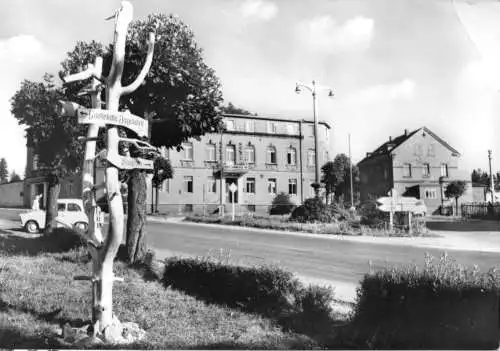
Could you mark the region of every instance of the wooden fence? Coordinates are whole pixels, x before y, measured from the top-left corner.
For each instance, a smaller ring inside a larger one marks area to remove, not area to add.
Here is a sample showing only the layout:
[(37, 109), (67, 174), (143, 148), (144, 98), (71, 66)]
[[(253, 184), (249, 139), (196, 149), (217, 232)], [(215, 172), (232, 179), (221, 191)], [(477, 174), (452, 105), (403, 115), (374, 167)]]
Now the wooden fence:
[(461, 205), (461, 209), (462, 217), (471, 218), (500, 219), (500, 203), (493, 203), (495, 204), (480, 202), (482, 203), (469, 203)]

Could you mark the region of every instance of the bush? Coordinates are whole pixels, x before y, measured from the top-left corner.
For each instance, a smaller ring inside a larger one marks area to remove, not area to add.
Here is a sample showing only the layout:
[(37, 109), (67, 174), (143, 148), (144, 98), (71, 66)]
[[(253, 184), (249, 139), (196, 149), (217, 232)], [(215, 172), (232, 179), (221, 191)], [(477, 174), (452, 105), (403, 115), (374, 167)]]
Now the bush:
[(288, 214), (292, 211), (295, 206), (295, 204), (290, 200), (290, 196), (284, 192), (281, 192), (275, 196), (270, 207), (269, 212), (270, 215), (283, 215)]
[(59, 227), (61, 228), (56, 228), (50, 233), (44, 235), (40, 237), (42, 244), (43, 249), (49, 252), (63, 252), (78, 248), (84, 246), (86, 243), (85, 239), (74, 230), (73, 229), (65, 228)]
[(424, 268), (420, 269), (414, 266), (388, 268), (378, 272), (365, 275), (358, 290), (357, 304), (352, 326), (358, 333), (356, 342), (364, 347), (387, 349), (391, 348), (408, 349), (492, 349), (498, 347), (498, 278), (495, 272), (482, 273), (475, 267), (471, 269), (460, 266), (444, 254), (439, 261), (435, 262), (433, 256), (427, 256)]
[(360, 223), (363, 225), (368, 225), (379, 226), (389, 221), (389, 213), (383, 212), (377, 209), (377, 205), (374, 201), (369, 203), (366, 203), (362, 205), (359, 211), (359, 214), (361, 218)]
[(292, 213), (290, 219), (303, 223), (308, 222), (319, 222), (328, 223), (333, 221), (346, 219), (348, 216), (348, 212), (340, 208), (337, 204), (333, 204), (327, 205), (323, 202), (321, 198), (315, 197), (313, 198), (309, 198), (305, 200), (303, 205), (296, 207)]
[(208, 259), (197, 259), (172, 257), (165, 261), (165, 267), (162, 281), (165, 286), (169, 286), (175, 289), (183, 290), (209, 301), (243, 309), (250, 312), (257, 312), (269, 316), (275, 316), (280, 312), (291, 308), (294, 294), (300, 286), (299, 281), (290, 273), (279, 268), (269, 267), (245, 267), (228, 265)]
[(165, 261), (165, 268), (162, 282), (166, 286), (185, 291), (199, 298), (249, 312), (259, 313), (267, 317), (274, 318), (289, 328), (306, 332), (323, 329), (325, 325), (329, 323), (332, 311), (333, 291), (329, 288), (310, 286), (306, 288), (289, 272), (279, 268), (266, 266), (258, 267), (247, 267), (237, 266), (207, 258), (200, 258), (196, 259), (171, 257)]

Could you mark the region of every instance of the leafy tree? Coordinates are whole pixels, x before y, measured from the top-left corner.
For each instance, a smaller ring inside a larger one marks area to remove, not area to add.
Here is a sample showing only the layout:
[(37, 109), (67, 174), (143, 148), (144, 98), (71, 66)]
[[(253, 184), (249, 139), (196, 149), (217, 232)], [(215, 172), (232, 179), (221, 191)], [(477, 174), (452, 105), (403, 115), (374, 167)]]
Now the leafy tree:
[(20, 176), (14, 171), (12, 171), (12, 173), (10, 175), (10, 180), (8, 181), (13, 182), (17, 182), (22, 180)]
[(478, 169), (474, 169), (471, 174), (471, 180), (473, 183), (477, 183), (485, 185), (489, 185), (489, 178), (490, 178), (488, 173), (479, 168)]
[(163, 183), (167, 179), (171, 179), (173, 176), (173, 169), (169, 160), (162, 157), (160, 157), (154, 160), (154, 172), (152, 180), (152, 183), (156, 190), (155, 212), (158, 212), (158, 208), (159, 190)]
[(72, 173), (80, 167), (82, 156), (82, 143), (74, 136), (82, 134), (84, 127), (75, 122), (74, 118), (65, 118), (58, 115), (56, 109), (58, 100), (64, 99), (71, 100), (72, 96), (62, 89), (55, 86), (52, 75), (45, 74), (42, 82), (34, 82), (26, 80), (21, 83), (21, 87), (14, 95), (11, 100), (11, 112), (21, 125), (26, 126), (27, 138), (27, 146), (32, 147), (38, 158), (39, 169), (35, 173), (39, 176), (44, 176), (48, 184), (48, 190), (45, 233), (51, 232), (55, 225), (54, 220), (57, 216), (57, 200), (60, 190), (60, 178)]
[[(321, 182), (325, 185), (326, 199), (327, 204), (331, 201), (331, 197), (333, 194), (337, 202), (340, 198), (349, 199), (351, 190), (350, 184), (351, 184), (349, 167), (351, 163), (348, 157), (343, 153), (337, 155), (333, 161), (328, 162), (321, 167), (322, 173)], [(356, 165), (352, 165), (354, 198), (355, 200), (359, 199), (359, 169)]]
[(446, 186), (445, 191), (445, 196), (449, 198), (455, 198), (456, 204), (456, 212), (458, 215), (458, 200), (465, 192), (467, 188), (467, 184), (465, 181), (457, 180), (456, 180), (451, 182)]
[(241, 108), (235, 107), (230, 101), (227, 106), (222, 106), (220, 109), (221, 113), (228, 114), (248, 115), (253, 115), (257, 116), (257, 113), (253, 114), (249, 111)]
[[(151, 69), (143, 85), (133, 93), (123, 98), (121, 103), (134, 114), (142, 116), (151, 122), (151, 143), (157, 147), (180, 148), (181, 143), (191, 138), (196, 138), (206, 133), (217, 132), (222, 129), (222, 118), (217, 111), (222, 99), (221, 85), (213, 69), (207, 66), (203, 59), (202, 50), (197, 45), (192, 30), (177, 17), (163, 14), (151, 14), (146, 19), (133, 22), (130, 27), (123, 77), (123, 83), (128, 84), (134, 80), (143, 65), (148, 32), (156, 30), (157, 37)], [(127, 222), (127, 248), (129, 261), (141, 261), (145, 256), (145, 244), (140, 242), (146, 238), (145, 228), (146, 210), (146, 192), (145, 171), (133, 171), (129, 180), (129, 199), (137, 199), (137, 206), (129, 210)]]
[(8, 180), (8, 174), (9, 176), (8, 170), (7, 163), (5, 159), (6, 158), (1, 158), (0, 161), (0, 183), (6, 183)]
[(269, 214), (274, 215), (283, 215), (291, 213), (291, 212), (295, 206), (295, 205), (291, 200), (289, 194), (285, 193), (286, 192), (281, 192), (274, 197), (271, 206), (269, 210)]

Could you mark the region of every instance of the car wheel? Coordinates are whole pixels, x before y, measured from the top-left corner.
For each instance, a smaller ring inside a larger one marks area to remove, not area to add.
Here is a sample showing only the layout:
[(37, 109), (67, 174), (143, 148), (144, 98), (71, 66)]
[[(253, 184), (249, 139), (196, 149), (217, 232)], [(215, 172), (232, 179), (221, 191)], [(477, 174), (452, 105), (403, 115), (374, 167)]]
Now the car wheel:
[(86, 223), (82, 222), (78, 222), (74, 224), (74, 228), (78, 231), (83, 233), (87, 232), (88, 225)]
[(25, 224), (25, 229), (28, 233), (33, 234), (38, 233), (39, 229), (38, 223), (32, 219)]

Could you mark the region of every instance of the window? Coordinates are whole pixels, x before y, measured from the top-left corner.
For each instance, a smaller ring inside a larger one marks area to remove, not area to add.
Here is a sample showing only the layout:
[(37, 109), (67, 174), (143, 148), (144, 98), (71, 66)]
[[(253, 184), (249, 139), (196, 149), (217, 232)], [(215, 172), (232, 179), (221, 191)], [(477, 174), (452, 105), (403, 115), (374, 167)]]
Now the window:
[(226, 162), (234, 164), (236, 160), (236, 152), (235, 145), (227, 145), (226, 148)]
[(230, 131), (234, 131), (235, 129), (235, 124), (234, 120), (226, 120), (225, 122), (226, 130)]
[(164, 192), (169, 193), (170, 191), (170, 179), (165, 179), (162, 184), (161, 186), (161, 190)]
[(289, 179), (288, 190), (289, 194), (294, 195), (298, 194), (297, 193), (297, 179)]
[(309, 126), (308, 130), (309, 128), (309, 137), (312, 137), (310, 138), (314, 137), (314, 125), (309, 125), (308, 128)]
[(248, 132), (254, 132), (255, 130), (255, 122), (252, 120), (246, 120), (245, 123), (245, 131)]
[(288, 123), (287, 126), (287, 133), (291, 135), (296, 135), (297, 133), (297, 125), (293, 123)]
[(308, 160), (307, 165), (310, 166), (315, 166), (315, 151), (313, 149), (309, 149), (311, 150), (308, 150)]
[(412, 169), (411, 164), (404, 164), (404, 168), (403, 175), (405, 177), (412, 177)]
[(424, 194), (424, 198), (429, 199), (436, 199), (437, 197), (437, 190), (435, 189), (425, 189)]
[(423, 155), (422, 154), (422, 145), (418, 144), (414, 145), (414, 155), (419, 156)]
[(329, 138), (330, 132), (329, 134), (329, 129), (325, 126), (324, 131), (324, 135), (325, 139), (328, 143), (329, 140)]
[(277, 164), (277, 156), (276, 149), (274, 146), (270, 146), (267, 150), (267, 163), (270, 164)]
[(255, 148), (253, 145), (249, 145), (245, 148), (244, 152), (245, 162), (253, 164), (255, 163)]
[(313, 181), (311, 184), (310, 182), (309, 191), (309, 196), (315, 196), (315, 193), (313, 185), (314, 183)]
[(324, 151), (324, 162), (328, 162), (329, 160), (329, 153), (328, 151)]
[(435, 156), (435, 146), (431, 144), (431, 145), (428, 146), (427, 156), (428, 154), (428, 156), (433, 157)]
[(442, 164), (441, 165), (441, 176), (444, 177), (448, 177), (448, 165), (444, 163)]
[(267, 132), (269, 133), (276, 134), (277, 132), (278, 127), (276, 122), (268, 122), (267, 125)]
[(247, 206), (247, 210), (250, 212), (255, 212), (256, 210), (256, 205), (254, 204), (248, 204)]
[(275, 178), (269, 178), (268, 181), (268, 193), (271, 194), (276, 194), (277, 190), (277, 182)]
[(193, 212), (193, 204), (186, 204), (184, 208), (184, 212)]
[(77, 212), (81, 212), (82, 210), (79, 205), (72, 203), (68, 203), (67, 206), (67, 211)]
[(37, 154), (33, 154), (32, 167), (33, 170), (37, 170), (38, 168), (38, 164), (39, 156)]
[(66, 209), (66, 204), (62, 203), (58, 203), (57, 210), (60, 211), (65, 211)]
[(216, 145), (214, 144), (207, 144), (206, 147), (206, 161), (213, 162), (217, 161), (216, 160)]
[(426, 163), (428, 164), (423, 164), (423, 176), (425, 177), (429, 177), (430, 175), (430, 164)]
[(287, 152), (287, 164), (290, 165), (296, 165), (296, 149), (292, 147), (290, 147)]
[(248, 193), (255, 194), (255, 178), (248, 178), (246, 179), (245, 192)]
[(209, 193), (216, 193), (216, 183), (217, 183), (215, 179), (213, 178), (208, 178), (207, 191)]
[(193, 193), (193, 177), (191, 176), (184, 176), (183, 183), (183, 188), (185, 193)]
[(183, 159), (186, 160), (193, 160), (193, 144), (191, 143), (184, 143), (182, 144), (183, 152)]

